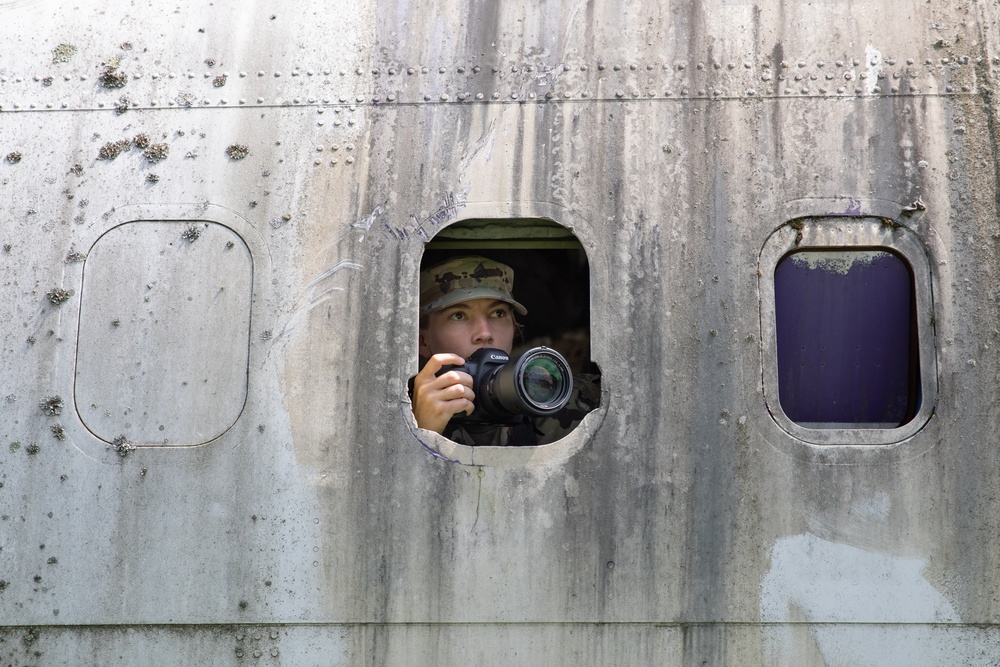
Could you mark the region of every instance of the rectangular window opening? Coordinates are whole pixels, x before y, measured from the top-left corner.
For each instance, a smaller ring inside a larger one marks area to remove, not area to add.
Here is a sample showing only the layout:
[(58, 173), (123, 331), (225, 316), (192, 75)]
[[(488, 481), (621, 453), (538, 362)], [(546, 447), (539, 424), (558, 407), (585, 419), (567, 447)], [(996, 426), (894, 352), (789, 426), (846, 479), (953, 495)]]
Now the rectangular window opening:
[(922, 403), (916, 300), (913, 273), (908, 261), (888, 248), (830, 248), (790, 251), (775, 265), (774, 292), (779, 399), (782, 410), (791, 421), (808, 429), (894, 429), (913, 420)]

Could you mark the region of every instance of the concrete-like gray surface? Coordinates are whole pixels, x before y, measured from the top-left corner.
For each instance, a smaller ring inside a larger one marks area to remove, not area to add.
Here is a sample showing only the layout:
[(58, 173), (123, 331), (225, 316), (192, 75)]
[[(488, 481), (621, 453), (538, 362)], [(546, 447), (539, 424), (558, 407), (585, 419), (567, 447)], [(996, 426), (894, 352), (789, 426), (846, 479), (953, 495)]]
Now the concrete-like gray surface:
[[(0, 484), (0, 656), (5, 664), (765, 664), (994, 664), (997, 651), (1000, 519), (998, 245), (997, 110), (998, 12), (993, 2), (756, 3), (361, 1), (288, 5), (194, 1), (122, 8), (84, 1), (0, 3)], [(416, 370), (418, 273), (424, 241), (449, 223), (472, 218), (547, 218), (571, 228), (591, 261), (591, 353), (603, 372), (603, 406), (564, 441), (531, 450), (472, 450), (415, 429), (405, 383)], [(762, 250), (779, 227), (832, 217), (841, 226), (878, 217), (904, 227), (926, 252), (932, 318), (920, 331), (937, 397), (926, 425), (897, 442), (855, 431), (845, 442), (808, 445), (772, 419), (765, 393)]]

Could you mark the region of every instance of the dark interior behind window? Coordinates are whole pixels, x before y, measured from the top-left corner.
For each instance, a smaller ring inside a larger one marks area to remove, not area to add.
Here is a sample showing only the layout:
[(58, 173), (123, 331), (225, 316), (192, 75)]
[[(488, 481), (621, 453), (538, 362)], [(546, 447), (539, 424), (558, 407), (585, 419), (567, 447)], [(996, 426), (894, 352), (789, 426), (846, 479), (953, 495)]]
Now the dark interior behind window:
[(820, 251), (804, 250), (786, 254), (776, 265), (774, 277), (779, 400), (783, 411), (794, 423), (810, 428), (895, 428), (913, 419), (921, 404), (915, 296), (912, 269), (902, 257), (884, 248), (831, 248)]

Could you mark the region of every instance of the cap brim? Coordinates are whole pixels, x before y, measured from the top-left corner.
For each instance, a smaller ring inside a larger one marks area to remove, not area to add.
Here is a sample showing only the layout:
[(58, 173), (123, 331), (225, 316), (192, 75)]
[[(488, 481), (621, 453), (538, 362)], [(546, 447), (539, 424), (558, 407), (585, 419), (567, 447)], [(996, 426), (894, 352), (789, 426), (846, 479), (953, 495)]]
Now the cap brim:
[(503, 292), (486, 287), (473, 287), (454, 290), (424, 306), (420, 311), (422, 315), (431, 313), (455, 304), (476, 299), (489, 298), (501, 301), (510, 304), (519, 315), (527, 315), (527, 310), (523, 305), (509, 297)]

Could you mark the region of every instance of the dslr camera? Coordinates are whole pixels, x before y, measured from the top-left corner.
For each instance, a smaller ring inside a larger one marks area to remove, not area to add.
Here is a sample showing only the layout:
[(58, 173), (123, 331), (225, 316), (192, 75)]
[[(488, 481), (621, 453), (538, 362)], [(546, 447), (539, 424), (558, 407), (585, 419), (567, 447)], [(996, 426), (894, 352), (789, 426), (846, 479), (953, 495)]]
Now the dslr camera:
[(472, 422), (506, 425), (521, 424), (525, 415), (531, 417), (552, 415), (560, 410), (568, 403), (573, 387), (572, 371), (564, 358), (554, 350), (543, 346), (529, 349), (512, 360), (504, 350), (492, 348), (481, 348), (467, 358), (464, 366), (445, 366), (437, 373), (440, 375), (450, 370), (462, 371), (472, 376), (475, 395), (475, 408), (471, 415), (456, 415), (454, 419)]

